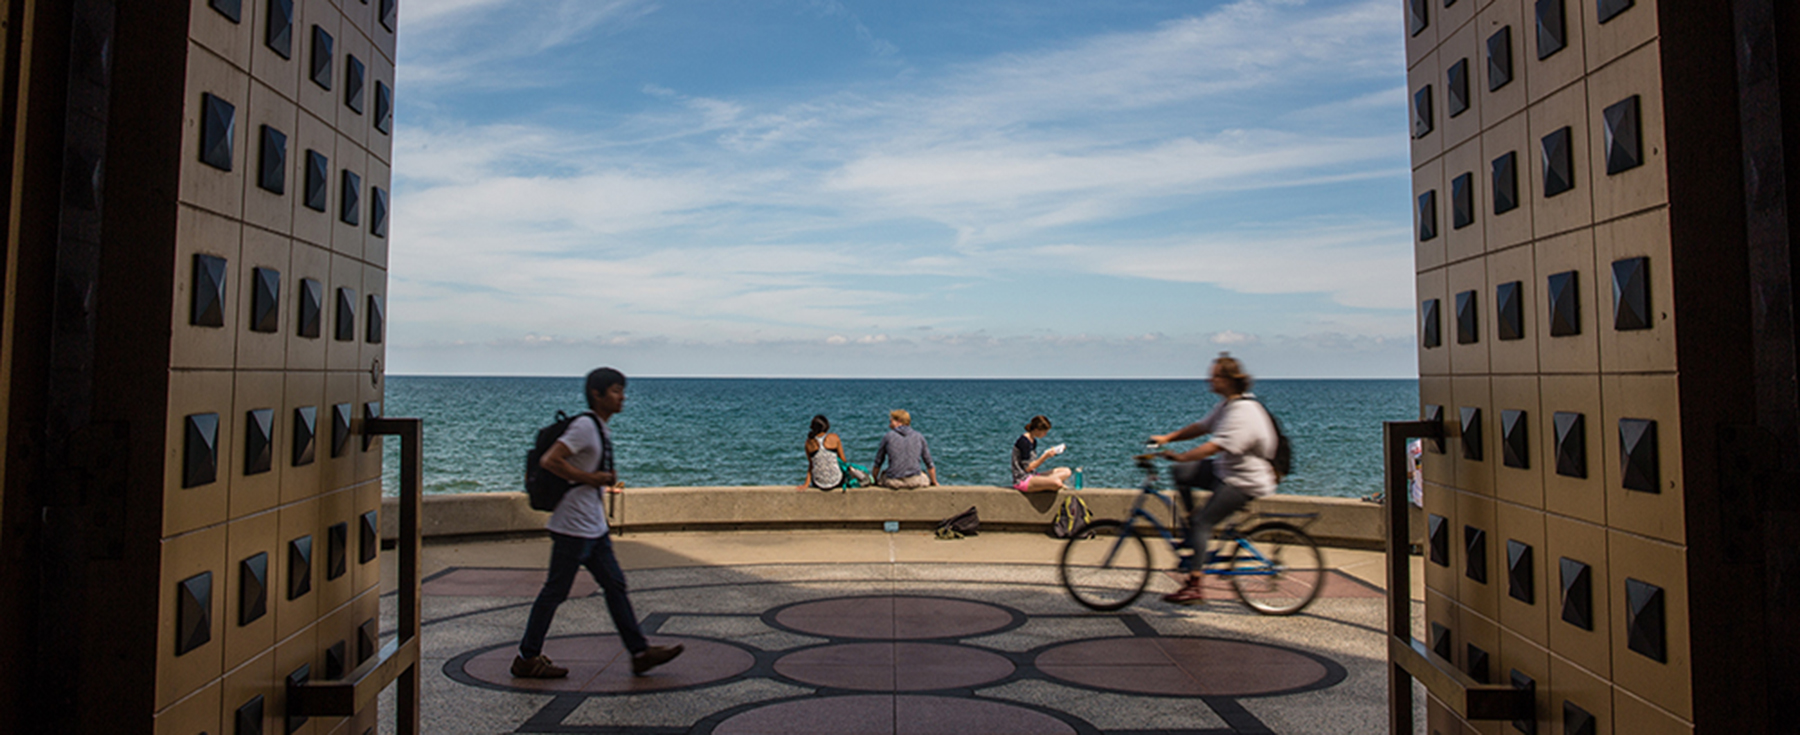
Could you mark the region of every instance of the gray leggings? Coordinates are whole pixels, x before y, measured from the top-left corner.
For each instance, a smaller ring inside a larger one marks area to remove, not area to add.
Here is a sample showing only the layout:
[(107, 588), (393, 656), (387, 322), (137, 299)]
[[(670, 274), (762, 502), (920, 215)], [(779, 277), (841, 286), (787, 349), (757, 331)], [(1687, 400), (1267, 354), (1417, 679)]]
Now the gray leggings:
[[(1182, 545), (1193, 552), (1181, 558), (1180, 569), (1190, 572), (1198, 571), (1205, 560), (1204, 555), (1214, 527), (1249, 503), (1252, 496), (1228, 484), (1219, 481), (1211, 458), (1196, 462), (1175, 463), (1171, 470), (1184, 510), (1189, 514), (1190, 528)], [(1195, 489), (1211, 490), (1212, 494), (1203, 507), (1195, 511), (1193, 495)]]

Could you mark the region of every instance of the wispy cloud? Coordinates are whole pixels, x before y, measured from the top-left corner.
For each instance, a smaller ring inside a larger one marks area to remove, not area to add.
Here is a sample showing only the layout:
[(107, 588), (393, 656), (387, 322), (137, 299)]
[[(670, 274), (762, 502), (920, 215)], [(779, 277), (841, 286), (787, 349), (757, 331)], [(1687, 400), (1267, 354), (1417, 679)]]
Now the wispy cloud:
[[(642, 80), (622, 104), (563, 102), (468, 120), (456, 114), (455, 96), (503, 84), (522, 65), (548, 63), (544, 52), (601, 34), (627, 34), (659, 19), (660, 5), (646, 0), (563, 0), (523, 26), (498, 23), (523, 0), (415, 0), (405, 17), (432, 30), (407, 97), (415, 113), (396, 135), (393, 318), (398, 351), (411, 323), (421, 345), (515, 339), (530, 329), (549, 339), (588, 339), (597, 321), (614, 330), (681, 341), (744, 339), (850, 344), (925, 328), (969, 336), (997, 326), (970, 280), (1007, 290), (1039, 278), (1058, 283), (1091, 275), (1175, 284), (1207, 284), (1228, 293), (1313, 295), (1345, 308), (1321, 313), (1314, 301), (1292, 306), (1293, 329), (1410, 340), (1411, 253), (1403, 203), (1390, 213), (1325, 201), (1358, 198), (1368, 182), (1405, 181), (1406, 148), (1393, 123), (1404, 103), (1400, 43), (1384, 0), (1241, 0), (1144, 28), (1044, 42), (1031, 48), (945, 64), (909, 57), (905, 41), (884, 40), (838, 0), (804, 0), (806, 11), (850, 26), (870, 55), (904, 60), (904, 73), (692, 90), (678, 78)], [(1280, 335), (1218, 327), (1214, 334), (1273, 349)], [(971, 310), (942, 308), (951, 292), (960, 292)]]

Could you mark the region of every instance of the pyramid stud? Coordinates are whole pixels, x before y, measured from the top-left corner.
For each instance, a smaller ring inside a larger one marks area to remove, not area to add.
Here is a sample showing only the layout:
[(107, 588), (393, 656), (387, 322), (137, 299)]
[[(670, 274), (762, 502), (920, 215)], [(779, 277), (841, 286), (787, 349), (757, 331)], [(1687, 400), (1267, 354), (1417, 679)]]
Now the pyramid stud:
[(327, 547), (326, 580), (334, 580), (340, 578), (346, 574), (348, 569), (348, 523), (340, 522), (327, 528)]
[(359, 563), (366, 564), (377, 559), (379, 548), (379, 532), (378, 511), (372, 510), (364, 513), (360, 516), (359, 533)]
[(323, 294), (323, 286), (320, 281), (309, 278), (300, 280), (299, 297), (299, 307), (297, 311), (297, 335), (307, 338), (317, 338), (321, 335)]
[(360, 666), (375, 655), (379, 647), (379, 637), (375, 619), (371, 618), (363, 622), (358, 628), (356, 665)]
[(221, 257), (196, 253), (194, 261), (193, 283), (190, 322), (193, 326), (222, 327), (225, 322), (224, 314), (227, 292), (227, 260)]
[(1525, 334), (1523, 307), (1522, 281), (1512, 281), (1500, 284), (1496, 288), (1495, 312), (1497, 336), (1499, 340), (1507, 341), (1522, 340)]
[(1498, 215), (1517, 209), (1519, 202), (1517, 182), (1517, 156), (1515, 152), (1509, 152), (1491, 161), (1491, 186), (1493, 198), (1493, 214)]
[(1502, 410), (1501, 418), (1503, 459), (1504, 466), (1520, 469), (1529, 469), (1529, 427), (1528, 412), (1521, 410), (1509, 410)]
[(311, 592), (312, 562), (312, 537), (307, 535), (291, 540), (289, 546), (289, 566), (287, 600), (295, 600)]
[(1408, 24), (1410, 36), (1417, 36), (1429, 26), (1429, 0), (1408, 0)]
[(357, 225), (360, 221), (360, 198), (361, 180), (359, 175), (348, 170), (343, 170), (342, 175), (340, 219), (344, 224)]
[(384, 134), (391, 134), (392, 130), (394, 105), (392, 88), (378, 79), (375, 83), (374, 107), (374, 128)]
[(310, 79), (318, 86), (326, 90), (332, 89), (332, 71), (333, 37), (319, 26), (315, 25), (312, 29)]
[[(1536, 683), (1532, 678), (1517, 669), (1512, 669), (1509, 673), (1510, 683), (1514, 689), (1526, 691), (1535, 695), (1536, 689)], [(1514, 729), (1527, 735), (1537, 735), (1535, 712), (1532, 716), (1513, 720), (1511, 723)]]
[(252, 270), (252, 303), (250, 329), (255, 332), (272, 333), (279, 331), (280, 272), (273, 269), (257, 267)]
[(1554, 337), (1577, 335), (1581, 333), (1580, 305), (1577, 271), (1566, 271), (1548, 276), (1546, 281), (1549, 303), (1550, 335)]
[(1458, 344), (1471, 344), (1478, 343), (1480, 339), (1479, 322), (1479, 317), (1476, 292), (1471, 290), (1457, 293), (1455, 298), (1456, 304), (1457, 340)]
[(332, 405), (332, 445), (331, 456), (335, 458), (343, 455), (347, 448), (351, 437), (352, 409), (352, 403), (340, 403)]
[(263, 695), (256, 695), (235, 711), (234, 721), (235, 729), (233, 735), (262, 735), (265, 701)]
[(272, 468), (273, 430), (273, 409), (254, 409), (246, 412), (245, 462), (244, 475), (252, 475), (269, 472)]
[(1564, 126), (1541, 139), (1541, 152), (1543, 168), (1543, 188), (1545, 197), (1553, 197), (1573, 189), (1575, 185), (1571, 141), (1572, 129)]
[(213, 168), (228, 172), (233, 169), (233, 144), (235, 121), (235, 105), (209, 93), (203, 93), (200, 160)]
[(1462, 454), (1463, 458), (1473, 461), (1483, 461), (1483, 451), (1482, 412), (1479, 407), (1460, 407), (1460, 419)]
[(285, 166), (287, 146), (287, 136), (279, 130), (264, 124), (260, 129), (259, 161), (257, 182), (259, 187), (275, 195), (285, 194)]
[(1489, 36), (1486, 42), (1488, 79), (1488, 90), (1492, 92), (1500, 89), (1513, 80), (1513, 72), (1511, 38), (1511, 26), (1506, 26)]
[(1639, 97), (1634, 95), (1626, 99), (1605, 108), (1602, 115), (1603, 120), (1607, 174), (1612, 175), (1643, 165), (1639, 108)]
[(1648, 258), (1638, 257), (1615, 261), (1612, 265), (1614, 308), (1614, 328), (1621, 331), (1649, 329), (1654, 326), (1652, 318), (1648, 266)]
[(380, 187), (371, 187), (370, 234), (377, 238), (386, 238), (387, 232), (389, 209), (388, 192)]
[(1421, 337), (1423, 348), (1436, 348), (1442, 345), (1441, 330), (1440, 299), (1428, 299), (1421, 303)]
[[(1422, 420), (1442, 426), (1444, 419), (1444, 406), (1434, 404), (1428, 404), (1423, 407)], [(1427, 451), (1437, 454), (1445, 454), (1443, 432), (1436, 438), (1429, 438), (1425, 439)]]
[(1453, 229), (1460, 229), (1468, 227), (1475, 222), (1475, 202), (1472, 173), (1465, 173), (1453, 178), (1451, 189), (1452, 201)]
[(1543, 60), (1556, 53), (1567, 45), (1567, 41), (1563, 0), (1536, 0), (1535, 9), (1537, 32), (1537, 58)]
[(364, 85), (366, 72), (364, 63), (354, 55), (346, 55), (344, 95), (346, 108), (359, 115), (364, 112)]
[(1415, 225), (1418, 238), (1421, 243), (1434, 239), (1437, 235), (1436, 204), (1436, 190), (1429, 190), (1418, 195), (1416, 200), (1415, 219)]
[(1626, 581), (1626, 621), (1628, 648), (1660, 663), (1667, 663), (1664, 599), (1663, 588), (1630, 577)]
[(1585, 445), (1585, 423), (1583, 414), (1571, 412), (1557, 412), (1553, 413), (1554, 438), (1556, 453), (1556, 473), (1565, 477), (1587, 478), (1587, 467)]
[(263, 552), (241, 560), (239, 570), (239, 609), (238, 626), (243, 627), (263, 617), (267, 611), (268, 554)]
[(1450, 558), (1448, 534), (1448, 518), (1435, 514), (1428, 514), (1428, 530), (1429, 560), (1433, 563), (1447, 568), (1450, 563)]
[(1564, 557), (1559, 560), (1559, 567), (1561, 583), (1561, 620), (1585, 630), (1593, 631), (1591, 568), (1585, 563)]
[(1469, 98), (1469, 86), (1468, 59), (1464, 58), (1457, 61), (1446, 71), (1446, 85), (1448, 116), (1454, 118), (1468, 110), (1470, 105)]
[(1411, 107), (1412, 137), (1416, 139), (1420, 139), (1431, 133), (1434, 128), (1434, 120), (1432, 112), (1432, 85), (1426, 85), (1413, 94)]
[(396, 16), (397, 6), (397, 0), (379, 0), (378, 11), (378, 18), (380, 23), (384, 29), (391, 33), (395, 31), (397, 26)]
[(329, 187), (329, 158), (309, 148), (307, 155), (305, 198), (303, 203), (307, 208), (322, 212), (326, 211)]
[(317, 406), (306, 406), (295, 409), (292, 460), (292, 466), (302, 466), (309, 465), (315, 460), (316, 450), (316, 432)]
[(1532, 564), (1533, 554), (1531, 546), (1519, 541), (1508, 539), (1507, 544), (1508, 568), (1508, 595), (1527, 604), (1534, 604), (1534, 574)]
[(1483, 684), (1490, 684), (1489, 663), (1490, 656), (1487, 651), (1473, 644), (1466, 644), (1466, 669), (1469, 676), (1477, 682)]
[(217, 434), (219, 417), (217, 413), (186, 415), (184, 422), (185, 430), (183, 488), (189, 488), (212, 483), (217, 479)]
[(264, 39), (264, 44), (283, 59), (291, 59), (292, 30), (294, 19), (294, 0), (267, 0), (268, 16)]
[(242, 0), (209, 0), (209, 6), (214, 10), (235, 24), (241, 23), (242, 17)]
[(337, 289), (336, 316), (334, 334), (334, 339), (338, 341), (355, 341), (355, 316), (356, 294), (355, 289), (343, 288)]
[(1465, 525), (1465, 577), (1482, 584), (1487, 584), (1487, 559), (1485, 530)]
[(179, 582), (177, 592), (177, 602), (175, 655), (180, 656), (197, 649), (211, 640), (211, 608), (212, 572), (203, 572)]
[[(308, 683), (311, 679), (311, 669), (310, 664), (303, 664), (286, 676), (287, 687), (291, 689)], [(285, 732), (290, 734), (296, 732), (307, 724), (309, 717), (288, 713), (284, 719)]]
[(1563, 731), (1565, 735), (1596, 735), (1597, 729), (1597, 720), (1591, 713), (1569, 701), (1565, 700), (1563, 704), (1563, 719), (1564, 727)]
[(347, 646), (345, 641), (340, 640), (327, 647), (325, 655), (324, 678), (329, 681), (334, 681), (342, 678), (347, 669)]
[(1654, 420), (1624, 418), (1619, 421), (1622, 484), (1625, 489), (1648, 493), (1661, 493), (1656, 424)]
[(1431, 650), (1440, 657), (1448, 661), (1453, 658), (1453, 637), (1452, 632), (1447, 626), (1434, 622), (1430, 624)]

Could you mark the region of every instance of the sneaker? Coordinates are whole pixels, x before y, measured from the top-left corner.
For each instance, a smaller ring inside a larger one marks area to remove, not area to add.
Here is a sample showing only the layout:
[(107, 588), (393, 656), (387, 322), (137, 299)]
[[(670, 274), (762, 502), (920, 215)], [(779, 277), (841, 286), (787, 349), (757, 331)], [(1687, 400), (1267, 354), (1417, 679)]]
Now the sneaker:
[(1163, 600), (1168, 603), (1184, 605), (1203, 603), (1205, 600), (1202, 582), (1191, 580), (1176, 592), (1164, 595)]
[(562, 678), (567, 676), (568, 669), (553, 665), (549, 658), (541, 654), (530, 658), (516, 656), (510, 670), (513, 677), (520, 678), (543, 679)]
[(681, 654), (685, 646), (679, 644), (672, 646), (652, 646), (632, 656), (632, 671), (634, 675), (642, 675), (654, 668), (668, 662)]

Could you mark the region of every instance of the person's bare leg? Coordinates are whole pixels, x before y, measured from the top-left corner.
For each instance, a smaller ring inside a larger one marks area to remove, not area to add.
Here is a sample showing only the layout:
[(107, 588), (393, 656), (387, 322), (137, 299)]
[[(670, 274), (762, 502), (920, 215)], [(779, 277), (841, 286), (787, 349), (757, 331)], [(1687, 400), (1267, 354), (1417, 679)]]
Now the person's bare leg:
[(1039, 492), (1066, 489), (1066, 480), (1073, 474), (1071, 469), (1058, 467), (1048, 473), (1031, 477), (1024, 492)]

